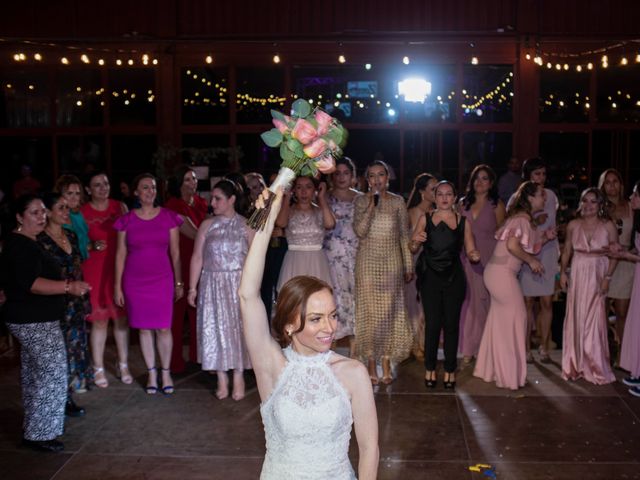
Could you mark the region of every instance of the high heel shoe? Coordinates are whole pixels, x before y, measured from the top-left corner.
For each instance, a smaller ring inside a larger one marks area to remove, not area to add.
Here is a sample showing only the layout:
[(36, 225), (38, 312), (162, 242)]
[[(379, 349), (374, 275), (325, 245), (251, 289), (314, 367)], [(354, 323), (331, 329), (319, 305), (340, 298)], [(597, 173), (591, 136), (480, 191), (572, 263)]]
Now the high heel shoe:
[[(175, 391), (174, 387), (173, 382), (171, 379), (172, 384), (170, 385), (166, 385), (163, 379), (162, 393), (165, 395), (172, 395)], [(168, 369), (162, 368), (162, 372), (168, 372), (170, 378), (170, 370), (171, 369), (167, 368)]]
[[(425, 383), (425, 387), (432, 389), (436, 387), (437, 385), (437, 379), (436, 372), (434, 371), (427, 371), (425, 377), (424, 381)], [(430, 378), (427, 378), (427, 374), (428, 376)]]
[[(444, 374), (446, 375), (446, 379), (444, 379), (444, 388), (447, 389), (451, 389), (451, 390), (455, 389), (455, 387), (456, 383), (454, 375), (456, 374), (447, 372)], [(454, 379), (453, 380), (450, 378), (454, 377)]]
[(107, 388), (109, 384), (105, 374), (104, 368), (102, 367), (93, 367), (94, 371), (94, 383), (97, 387), (102, 388)]
[(382, 357), (382, 368), (383, 372), (382, 381), (383, 384), (388, 385), (392, 383), (394, 379), (392, 375), (391, 368), (390, 358), (385, 356), (386, 357)]
[(129, 370), (127, 363), (116, 362), (116, 378), (120, 379), (122, 383), (128, 385), (133, 382), (133, 378)]
[[(150, 395), (153, 395), (157, 393), (158, 389), (157, 385), (149, 385), (149, 378), (148, 378), (146, 387), (145, 388), (145, 392)], [(150, 378), (151, 376), (151, 372), (156, 372), (156, 367), (152, 367), (148, 369), (149, 375)], [(156, 378), (156, 384), (157, 382), (157, 373), (155, 374)]]

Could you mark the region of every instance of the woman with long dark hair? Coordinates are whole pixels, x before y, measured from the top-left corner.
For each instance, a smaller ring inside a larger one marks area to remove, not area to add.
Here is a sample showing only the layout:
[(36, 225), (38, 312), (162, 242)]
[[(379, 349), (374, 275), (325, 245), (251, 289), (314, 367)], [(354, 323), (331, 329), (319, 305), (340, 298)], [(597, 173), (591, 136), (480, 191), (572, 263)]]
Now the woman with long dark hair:
[[(182, 218), (183, 222), (179, 230), (180, 255), (182, 275), (185, 282), (185, 291), (190, 290), (190, 262), (194, 247), (194, 241), (199, 227), (206, 217), (208, 208), (207, 203), (197, 192), (198, 179), (195, 172), (190, 166), (181, 165), (176, 168), (173, 176), (169, 179), (168, 192), (170, 196), (164, 207), (177, 213)], [(188, 358), (195, 365), (197, 358), (196, 310), (188, 305), (186, 295), (174, 303), (173, 317), (171, 325), (173, 340), (173, 345), (171, 361), (171, 372), (180, 373), (185, 370), (185, 363), (183, 351), (184, 329), (186, 315), (189, 329), (188, 343), (189, 347)]]
[(521, 184), (510, 203), (505, 224), (494, 234), (497, 242), (492, 256), (485, 268), (483, 278), (491, 297), (491, 301), (474, 371), (474, 376), (482, 378), (485, 382), (495, 382), (498, 387), (515, 390), (525, 385), (527, 370), (527, 313), (518, 275), (524, 262), (534, 274), (543, 274), (545, 266), (535, 256), (545, 242), (555, 239), (556, 233), (554, 227), (544, 231), (539, 231), (533, 217), (545, 207), (545, 190), (541, 184), (533, 181), (527, 181)]
[(490, 166), (482, 164), (475, 167), (471, 173), (464, 196), (460, 202), (460, 213), (466, 218), (473, 235), (475, 245), (480, 254), (480, 262), (472, 263), (467, 256), (463, 255), (462, 261), (467, 283), (466, 293), (460, 316), (460, 351), (463, 355), (463, 363), (468, 364), (477, 354), (485, 324), (490, 302), (490, 296), (484, 284), (483, 277), (484, 269), (492, 255), (496, 244), (495, 233), (497, 229), (503, 222), (506, 214), (504, 205), (498, 195), (495, 172)]

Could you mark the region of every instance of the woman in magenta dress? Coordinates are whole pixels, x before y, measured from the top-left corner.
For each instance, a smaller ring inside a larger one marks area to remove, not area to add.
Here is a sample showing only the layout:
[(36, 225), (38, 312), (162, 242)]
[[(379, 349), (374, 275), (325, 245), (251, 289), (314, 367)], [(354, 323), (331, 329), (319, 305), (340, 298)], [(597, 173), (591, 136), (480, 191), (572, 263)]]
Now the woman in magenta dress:
[(184, 294), (179, 253), (179, 228), (182, 223), (180, 216), (173, 211), (155, 206), (156, 192), (156, 180), (151, 174), (142, 174), (135, 179), (132, 186), (141, 206), (118, 219), (113, 226), (118, 231), (115, 273), (114, 299), (117, 306), (126, 307), (131, 327), (140, 329), (140, 345), (148, 371), (146, 390), (147, 394), (154, 394), (158, 390), (154, 336), (160, 358), (162, 373), (162, 393), (171, 394), (174, 389), (170, 371), (172, 344), (171, 324), (174, 300), (179, 300)]
[(485, 325), (490, 303), (490, 296), (484, 284), (483, 277), (484, 269), (492, 255), (496, 244), (495, 233), (498, 227), (503, 223), (505, 215), (505, 207), (498, 195), (495, 172), (487, 165), (482, 164), (475, 167), (470, 176), (465, 195), (461, 201), (461, 214), (466, 217), (474, 238), (476, 247), (480, 254), (480, 262), (472, 263), (467, 256), (463, 254), (462, 262), (467, 282), (467, 289), (460, 317), (460, 351), (463, 355), (463, 363), (468, 365), (477, 354)]
[[(196, 193), (197, 187), (197, 178), (194, 170), (184, 165), (177, 168), (174, 176), (169, 183), (169, 191), (170, 197), (164, 207), (179, 214), (184, 223), (180, 226), (180, 255), (182, 272), (185, 283), (185, 292), (190, 289), (189, 278), (190, 262), (194, 247), (194, 242), (198, 228), (206, 217), (208, 208), (206, 201)], [(186, 295), (175, 303), (172, 324), (173, 346), (171, 362), (171, 371), (176, 374), (185, 371), (185, 361), (183, 355), (183, 335), (185, 320), (185, 313), (188, 318), (189, 332), (189, 360), (193, 363), (197, 363), (196, 309), (188, 305)]]
[[(562, 377), (566, 380), (575, 380), (582, 378), (594, 384), (607, 384), (616, 380), (610, 365), (607, 332), (607, 323), (606, 298), (613, 272), (616, 268), (617, 260), (610, 260), (606, 255), (610, 245), (617, 245), (618, 237), (615, 226), (611, 221), (605, 206), (605, 197), (599, 189), (590, 188), (581, 193), (578, 216), (568, 224), (561, 262), (561, 271), (560, 282), (563, 289), (568, 289), (563, 336)], [(570, 276), (566, 272), (571, 260)]]
[(640, 278), (640, 255), (636, 252), (640, 252), (640, 180), (634, 186), (630, 199), (630, 205), (634, 212), (634, 218), (632, 234), (634, 238), (636, 253), (632, 253), (626, 249), (621, 250), (616, 257), (635, 262), (635, 272), (631, 296), (631, 300), (624, 331), (620, 360), (620, 367), (630, 372), (630, 376), (623, 379), (623, 383), (630, 387), (629, 391), (632, 395), (640, 397)]
[(126, 206), (122, 203), (109, 198), (110, 186), (107, 176), (103, 173), (93, 173), (85, 184), (87, 193), (91, 200), (82, 206), (81, 212), (89, 228), (88, 258), (82, 265), (83, 277), (92, 287), (90, 294), (92, 311), (87, 320), (91, 322), (90, 347), (94, 372), (94, 384), (102, 389), (108, 386), (104, 365), (104, 352), (107, 336), (109, 319), (114, 320), (114, 336), (117, 348), (118, 358), (115, 372), (121, 379), (123, 383), (130, 384), (133, 380), (128, 368), (128, 342), (129, 328), (124, 310), (115, 305), (113, 298), (115, 256), (117, 239), (113, 224), (117, 218), (127, 212)]
[(484, 283), (492, 297), (473, 375), (487, 382), (495, 382), (498, 387), (515, 390), (525, 385), (527, 371), (526, 356), (527, 313), (518, 274), (523, 263), (527, 263), (532, 272), (542, 273), (544, 269), (542, 264), (534, 255), (539, 251), (543, 242), (555, 238), (555, 228), (539, 233), (533, 223), (534, 214), (544, 208), (545, 198), (545, 190), (540, 184), (528, 180), (519, 187), (511, 203), (505, 224), (495, 235), (497, 242), (492, 256), (484, 270)]

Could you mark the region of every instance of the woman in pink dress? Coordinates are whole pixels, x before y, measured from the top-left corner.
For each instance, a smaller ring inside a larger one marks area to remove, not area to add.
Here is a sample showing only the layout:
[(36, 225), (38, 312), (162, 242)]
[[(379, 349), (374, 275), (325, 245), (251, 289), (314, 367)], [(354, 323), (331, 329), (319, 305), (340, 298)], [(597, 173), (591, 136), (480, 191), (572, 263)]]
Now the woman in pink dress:
[[(435, 203), (435, 188), (439, 181), (432, 175), (428, 173), (422, 173), (415, 177), (413, 188), (409, 196), (407, 204), (409, 223), (409, 236), (413, 236), (413, 231), (421, 219), (425, 219), (427, 215), (433, 211)], [(415, 357), (420, 360), (424, 360), (425, 317), (416, 282), (416, 276), (414, 275), (412, 280), (405, 284), (404, 292), (408, 318), (411, 325), (414, 337), (412, 352)], [(416, 265), (417, 259), (422, 251), (422, 246), (412, 255), (413, 265)]]
[(476, 248), (480, 253), (480, 262), (472, 263), (467, 256), (463, 254), (462, 262), (467, 282), (466, 293), (460, 316), (460, 351), (463, 355), (463, 364), (469, 364), (477, 354), (485, 325), (490, 303), (490, 296), (484, 284), (483, 277), (484, 269), (492, 255), (496, 244), (495, 233), (498, 227), (503, 223), (506, 211), (503, 202), (499, 199), (495, 173), (492, 168), (487, 165), (482, 164), (475, 167), (471, 173), (466, 192), (460, 203), (460, 213), (466, 217), (474, 237)]
[(630, 387), (629, 391), (632, 395), (640, 397), (640, 279), (640, 255), (636, 252), (640, 252), (640, 180), (634, 186), (630, 200), (630, 205), (634, 212), (633, 232), (636, 253), (631, 253), (628, 249), (623, 249), (615, 256), (635, 263), (635, 273), (630, 304), (625, 325), (620, 360), (620, 367), (630, 372), (630, 376), (623, 379), (623, 383)]
[(527, 371), (526, 356), (527, 313), (518, 274), (523, 263), (527, 263), (531, 271), (541, 274), (544, 270), (543, 265), (535, 256), (544, 242), (556, 238), (555, 228), (539, 233), (533, 223), (534, 214), (544, 208), (545, 200), (545, 191), (541, 184), (531, 181), (525, 181), (518, 189), (509, 208), (506, 222), (495, 235), (497, 242), (492, 256), (484, 270), (484, 283), (492, 297), (473, 375), (487, 382), (495, 382), (498, 387), (515, 390), (525, 385)]
[[(605, 197), (598, 188), (589, 188), (582, 192), (577, 217), (568, 224), (561, 261), (560, 287), (568, 290), (563, 336), (562, 377), (566, 380), (576, 380), (581, 378), (598, 385), (614, 382), (615, 377), (610, 366), (607, 331), (606, 297), (613, 272), (616, 268), (617, 260), (609, 260), (606, 255), (610, 245), (617, 245), (618, 237), (615, 226), (611, 221), (605, 206)], [(571, 260), (570, 275), (566, 272)]]
[(173, 211), (155, 206), (156, 194), (156, 180), (151, 174), (142, 174), (135, 179), (132, 185), (134, 192), (140, 203), (140, 208), (136, 208), (116, 221), (113, 227), (118, 231), (115, 267), (114, 301), (119, 307), (126, 307), (131, 327), (140, 329), (140, 346), (148, 371), (146, 390), (147, 394), (154, 394), (158, 391), (154, 336), (161, 363), (162, 375), (162, 393), (172, 394), (174, 390), (170, 369), (172, 346), (171, 325), (174, 301), (180, 299), (185, 292), (181, 272), (179, 242), (179, 228), (182, 223), (180, 216)]
[[(176, 169), (168, 188), (170, 196), (164, 206), (180, 215), (183, 221), (180, 230), (180, 250), (181, 268), (185, 284), (185, 292), (190, 289), (190, 277), (189, 273), (191, 257), (198, 228), (206, 217), (208, 209), (207, 202), (196, 193), (198, 183), (195, 171), (189, 167), (182, 165)], [(183, 350), (183, 334), (186, 315), (188, 320), (189, 332), (189, 360), (193, 363), (197, 363), (196, 309), (188, 305), (186, 295), (175, 303), (172, 325), (173, 345), (171, 367), (172, 373), (182, 373), (186, 368)]]
[(82, 206), (81, 212), (89, 228), (88, 258), (82, 265), (83, 277), (92, 287), (90, 294), (92, 311), (87, 320), (91, 322), (90, 347), (94, 372), (94, 384), (105, 389), (108, 385), (104, 367), (104, 352), (107, 336), (109, 319), (114, 320), (114, 336), (117, 348), (118, 359), (115, 372), (121, 379), (123, 383), (130, 384), (133, 380), (128, 368), (128, 324), (124, 310), (114, 304), (113, 297), (115, 257), (117, 238), (113, 225), (116, 219), (128, 211), (123, 203), (109, 198), (110, 186), (107, 176), (103, 173), (93, 173), (85, 184), (90, 200)]

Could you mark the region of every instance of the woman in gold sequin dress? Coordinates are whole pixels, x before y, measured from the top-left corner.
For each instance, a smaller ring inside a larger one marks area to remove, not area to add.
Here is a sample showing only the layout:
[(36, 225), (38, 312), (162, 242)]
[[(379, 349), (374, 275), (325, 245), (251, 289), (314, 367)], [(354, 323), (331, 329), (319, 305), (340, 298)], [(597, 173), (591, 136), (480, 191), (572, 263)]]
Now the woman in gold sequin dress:
[(375, 364), (380, 361), (383, 371), (382, 383), (388, 384), (392, 382), (391, 363), (399, 362), (408, 357), (412, 344), (412, 332), (408, 322), (404, 296), (404, 284), (413, 278), (411, 254), (408, 247), (408, 217), (406, 207), (402, 198), (387, 191), (389, 175), (388, 168), (384, 162), (374, 161), (368, 168), (365, 176), (369, 185), (369, 192), (355, 199), (354, 230), (360, 241), (356, 258), (356, 321), (355, 325), (356, 347), (356, 356), (367, 361), (371, 381), (375, 386), (379, 381)]

